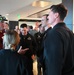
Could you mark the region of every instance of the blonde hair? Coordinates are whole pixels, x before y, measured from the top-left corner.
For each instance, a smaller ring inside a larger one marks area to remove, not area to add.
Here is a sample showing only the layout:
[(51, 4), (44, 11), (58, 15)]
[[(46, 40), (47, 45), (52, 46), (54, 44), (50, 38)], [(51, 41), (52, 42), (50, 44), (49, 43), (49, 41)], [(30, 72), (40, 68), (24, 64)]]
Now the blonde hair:
[(5, 49), (15, 49), (18, 44), (19, 44), (20, 38), (17, 32), (12, 30), (10, 30), (6, 31), (6, 33), (4, 34), (3, 41), (3, 45)]

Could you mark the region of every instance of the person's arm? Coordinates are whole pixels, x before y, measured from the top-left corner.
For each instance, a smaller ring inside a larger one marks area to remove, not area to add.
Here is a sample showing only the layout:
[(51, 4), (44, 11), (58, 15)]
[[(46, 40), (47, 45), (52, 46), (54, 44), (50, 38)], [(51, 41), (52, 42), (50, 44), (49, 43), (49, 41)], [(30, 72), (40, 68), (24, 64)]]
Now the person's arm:
[(20, 46), (19, 50), (17, 52), (20, 54), (25, 54), (26, 51), (30, 49), (28, 48), (22, 49), (22, 46)]

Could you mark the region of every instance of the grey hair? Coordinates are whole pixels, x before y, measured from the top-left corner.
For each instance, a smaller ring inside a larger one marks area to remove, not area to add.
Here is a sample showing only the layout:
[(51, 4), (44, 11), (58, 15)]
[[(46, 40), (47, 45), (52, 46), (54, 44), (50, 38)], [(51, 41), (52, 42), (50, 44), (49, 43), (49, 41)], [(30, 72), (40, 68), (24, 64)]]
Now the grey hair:
[(8, 30), (4, 35), (3, 40), (3, 44), (4, 48), (11, 49), (12, 49), (18, 45), (20, 37), (19, 39), (19, 37), (18, 33), (16, 31)]

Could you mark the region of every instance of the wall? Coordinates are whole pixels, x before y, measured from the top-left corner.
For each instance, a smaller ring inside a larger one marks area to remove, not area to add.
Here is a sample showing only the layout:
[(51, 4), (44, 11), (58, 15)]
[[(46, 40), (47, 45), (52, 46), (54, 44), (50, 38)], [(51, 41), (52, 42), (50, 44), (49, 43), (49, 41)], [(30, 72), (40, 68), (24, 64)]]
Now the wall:
[(62, 0), (62, 4), (63, 4), (67, 7), (68, 11), (67, 17), (66, 17), (64, 21), (67, 25), (68, 28), (73, 31), (73, 0)]
[(17, 24), (18, 26), (18, 21), (9, 21), (9, 29), (13, 30), (14, 29)]

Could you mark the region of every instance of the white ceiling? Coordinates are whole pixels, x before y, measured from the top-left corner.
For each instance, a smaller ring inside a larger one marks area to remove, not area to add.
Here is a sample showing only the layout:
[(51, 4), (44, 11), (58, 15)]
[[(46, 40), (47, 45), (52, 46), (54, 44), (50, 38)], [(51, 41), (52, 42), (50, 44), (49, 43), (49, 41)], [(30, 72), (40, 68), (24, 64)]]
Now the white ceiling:
[[(63, 1), (59, 0), (41, 0), (44, 1), (50, 1), (50, 5), (46, 7), (43, 8), (39, 7), (35, 7), (31, 6), (32, 2), (37, 1), (39, 0), (0, 0), (0, 14), (6, 17), (7, 18), (9, 19), (7, 20), (18, 20), (18, 15), (21, 16), (19, 17), (23, 19), (32, 14), (40, 11), (45, 9), (49, 7), (53, 4), (61, 3)], [(5, 14), (10, 14), (8, 15)]]

